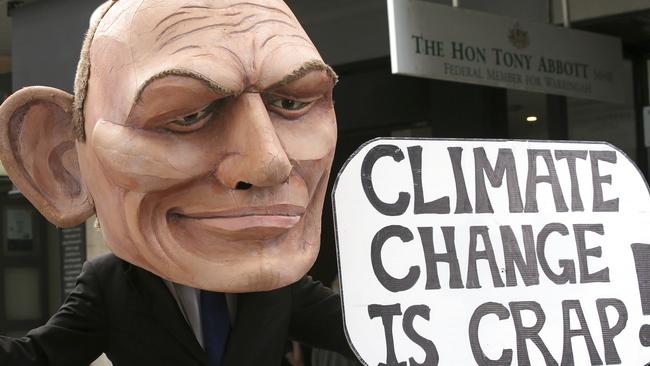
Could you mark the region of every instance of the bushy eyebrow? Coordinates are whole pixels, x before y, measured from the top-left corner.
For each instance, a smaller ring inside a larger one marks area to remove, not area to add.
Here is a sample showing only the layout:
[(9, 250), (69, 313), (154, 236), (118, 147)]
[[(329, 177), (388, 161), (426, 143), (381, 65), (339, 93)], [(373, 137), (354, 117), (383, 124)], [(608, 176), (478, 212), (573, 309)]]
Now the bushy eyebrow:
[(145, 90), (155, 81), (172, 76), (188, 77), (199, 81), (209, 88), (213, 92), (226, 96), (238, 94), (234, 91), (226, 88), (207, 77), (199, 73), (183, 69), (168, 69), (156, 74), (145, 81), (139, 88), (134, 101), (134, 104), (139, 103)]
[[(155, 81), (172, 76), (188, 77), (199, 81), (215, 93), (225, 96), (230, 96), (239, 94), (239, 92), (226, 88), (207, 77), (199, 73), (183, 69), (169, 69), (156, 74), (145, 81), (138, 90), (133, 104), (139, 103), (145, 90)], [(279, 81), (265, 89), (271, 91), (285, 86), (303, 78), (312, 72), (317, 71), (325, 71), (335, 84), (338, 80), (338, 77), (332, 68), (320, 60), (313, 59), (305, 63), (284, 77)]]
[(302, 65), (289, 74), (284, 77), (279, 81), (273, 84), (266, 89), (270, 91), (283, 87), (296, 81), (301, 79), (311, 73), (315, 71), (325, 71), (335, 84), (338, 82), (338, 76), (331, 67), (320, 60), (315, 59), (307, 62)]

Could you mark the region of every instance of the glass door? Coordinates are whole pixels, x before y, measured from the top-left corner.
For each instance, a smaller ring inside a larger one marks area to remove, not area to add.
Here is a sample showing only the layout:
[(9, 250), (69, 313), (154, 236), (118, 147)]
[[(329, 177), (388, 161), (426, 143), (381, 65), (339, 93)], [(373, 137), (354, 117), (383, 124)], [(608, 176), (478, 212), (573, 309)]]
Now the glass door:
[(25, 335), (27, 331), (43, 324), (47, 315), (47, 251), (44, 232), (45, 228), (44, 220), (40, 215), (21, 195), (10, 195), (0, 201), (0, 232), (1, 236), (0, 253), (0, 334), (17, 337)]

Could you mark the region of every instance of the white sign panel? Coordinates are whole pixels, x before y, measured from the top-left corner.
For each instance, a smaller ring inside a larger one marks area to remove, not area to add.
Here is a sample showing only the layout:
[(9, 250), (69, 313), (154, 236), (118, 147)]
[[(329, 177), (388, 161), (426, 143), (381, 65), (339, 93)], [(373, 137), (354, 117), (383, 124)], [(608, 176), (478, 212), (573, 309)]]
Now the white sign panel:
[(412, 366), (418, 365), (643, 365), (650, 361), (650, 217), (650, 195), (647, 184), (634, 164), (620, 150), (604, 143), (463, 140), (381, 139), (366, 143), (350, 158), (338, 176), (333, 195), (343, 306), (347, 335), (357, 355), (368, 365)]
[(526, 22), (507, 17), (431, 3), (419, 0), (388, 0), (392, 73), (532, 91), (612, 102), (624, 102), (623, 81), (624, 74), (621, 41), (616, 38), (539, 23)]

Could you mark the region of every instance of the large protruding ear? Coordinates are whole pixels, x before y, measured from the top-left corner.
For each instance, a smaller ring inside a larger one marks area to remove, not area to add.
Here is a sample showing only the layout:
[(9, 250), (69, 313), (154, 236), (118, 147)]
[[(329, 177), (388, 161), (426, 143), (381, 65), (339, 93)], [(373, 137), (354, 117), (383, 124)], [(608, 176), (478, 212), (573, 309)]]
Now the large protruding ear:
[(52, 223), (61, 227), (70, 227), (80, 224), (93, 214), (94, 210), (93, 204), (81, 179), (78, 159), (72, 125), (72, 109), (73, 97), (69, 94), (57, 89), (45, 87), (29, 87), (16, 92), (0, 106), (0, 158), (12, 181), (37, 209)]

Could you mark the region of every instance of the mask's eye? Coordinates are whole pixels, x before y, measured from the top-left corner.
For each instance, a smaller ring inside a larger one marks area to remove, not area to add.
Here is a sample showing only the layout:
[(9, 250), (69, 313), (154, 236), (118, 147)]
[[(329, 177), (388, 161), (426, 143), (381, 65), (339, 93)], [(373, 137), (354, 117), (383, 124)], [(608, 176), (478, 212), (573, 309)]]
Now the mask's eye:
[(280, 96), (280, 95), (267, 94), (263, 96), (268, 109), (282, 115), (287, 118), (295, 118), (299, 117), (308, 111), (311, 106), (315, 103), (318, 98), (314, 98), (306, 100), (300, 100), (289, 97)]
[(279, 108), (290, 111), (295, 111), (303, 109), (310, 105), (313, 102), (303, 102), (287, 98), (279, 98), (272, 101), (270, 105), (276, 108)]
[(213, 115), (217, 105), (216, 101), (205, 108), (199, 111), (185, 116), (171, 121), (165, 124), (165, 128), (171, 131), (178, 132), (191, 132), (197, 130), (201, 128), (210, 120)]

